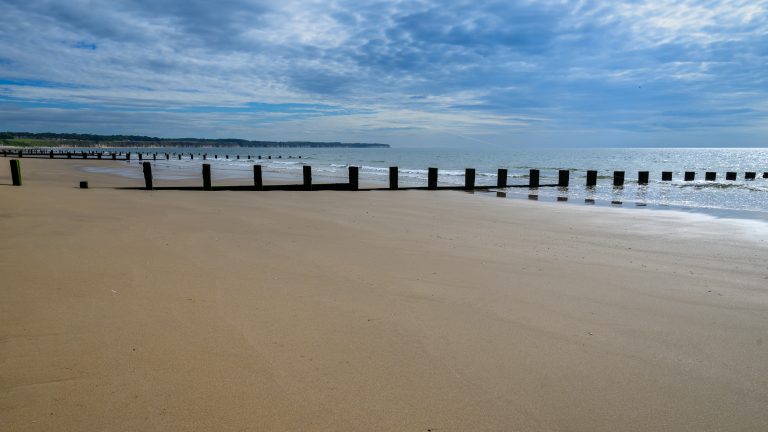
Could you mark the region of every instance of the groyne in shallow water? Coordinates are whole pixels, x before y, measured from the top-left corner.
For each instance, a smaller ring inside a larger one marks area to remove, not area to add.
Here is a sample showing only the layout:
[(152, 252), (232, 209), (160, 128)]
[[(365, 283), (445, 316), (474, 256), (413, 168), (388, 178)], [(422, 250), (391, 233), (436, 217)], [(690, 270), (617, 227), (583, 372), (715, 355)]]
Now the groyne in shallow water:
[[(316, 184), (342, 184), (346, 182), (350, 165), (358, 168), (360, 182), (364, 185), (385, 188), (389, 186), (390, 166), (399, 166), (398, 183), (403, 188), (428, 186), (429, 166), (439, 167), (437, 186), (462, 190), (466, 179), (465, 167), (475, 167), (475, 186), (498, 186), (498, 167), (505, 167), (510, 188), (503, 190), (509, 198), (527, 198), (531, 195), (542, 201), (601, 202), (653, 207), (674, 207), (768, 214), (768, 179), (762, 178), (768, 164), (768, 149), (603, 149), (559, 151), (545, 150), (497, 150), (485, 152), (444, 149), (293, 149), (289, 152), (276, 152), (272, 149), (236, 149), (164, 148), (160, 149), (140, 149), (142, 153), (132, 152), (128, 149), (100, 149), (102, 159), (111, 160), (113, 152), (120, 164), (83, 164), (86, 171), (113, 174), (136, 180), (143, 178), (141, 163), (148, 161), (152, 163), (156, 184), (162, 186), (163, 182), (187, 179), (193, 182), (199, 181), (203, 162), (211, 165), (213, 182), (227, 182), (248, 185), (254, 163), (261, 165), (265, 178), (278, 183), (301, 183), (303, 167), (311, 165)], [(56, 157), (80, 159), (85, 151), (87, 160), (98, 160), (98, 153), (91, 149), (54, 149)], [(530, 183), (531, 169), (538, 169), (540, 188), (531, 191), (526, 188)], [(562, 169), (568, 171), (570, 181), (567, 188), (542, 186), (559, 184)], [(616, 169), (624, 170), (625, 178), (621, 188), (612, 187)], [(639, 171), (648, 171), (647, 185), (637, 177)], [(36, 156), (49, 158), (51, 149), (41, 149)], [(589, 174), (594, 176), (594, 186), (587, 186)], [(755, 172), (754, 180), (745, 176), (749, 172)], [(693, 179), (686, 180), (686, 172), (693, 173)], [(15, 148), (7, 156), (17, 156)], [(130, 159), (125, 159), (126, 153), (131, 153)]]

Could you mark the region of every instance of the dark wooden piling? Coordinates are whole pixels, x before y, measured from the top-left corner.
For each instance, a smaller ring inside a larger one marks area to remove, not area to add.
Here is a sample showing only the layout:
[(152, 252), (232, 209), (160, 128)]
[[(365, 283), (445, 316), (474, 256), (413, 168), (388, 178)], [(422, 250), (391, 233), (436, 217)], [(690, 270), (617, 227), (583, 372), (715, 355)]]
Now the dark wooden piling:
[(625, 178), (625, 172), (623, 171), (614, 171), (613, 178), (613, 186), (616, 187), (623, 187)]
[(663, 171), (662, 174), (662, 181), (672, 181), (672, 179), (673, 173), (669, 171)]
[(153, 189), (153, 181), (152, 170), (150, 162), (144, 162), (142, 163), (143, 169), (143, 173), (145, 181), (145, 189), (149, 190)]
[(182, 155), (180, 152), (178, 155), (178, 160), (181, 160), (182, 159)]
[(756, 172), (745, 172), (745, 180), (755, 180), (756, 176)]
[(303, 182), (304, 190), (312, 190), (312, 175), (311, 166), (306, 165), (304, 166), (303, 167)]
[(561, 187), (568, 187), (569, 185), (570, 170), (559, 170), (558, 186)]
[(23, 151), (21, 150), (19, 150), (17, 155), (18, 155), (19, 158), (23, 158)]
[(762, 177), (768, 179), (768, 172), (764, 172)]
[(141, 161), (143, 160), (143, 155), (144, 154), (140, 153), (138, 155), (138, 160)]
[(11, 171), (12, 183), (15, 186), (22, 186), (21, 172), (21, 168), (19, 160), (15, 160), (10, 160), (10, 167)]
[(348, 168), (349, 172), (349, 184), (350, 190), (355, 191), (359, 190), (359, 168), (356, 166), (351, 166)]
[(102, 158), (102, 154), (103, 156), (102, 152), (99, 152), (97, 155), (97, 159), (101, 160)]
[(641, 185), (648, 185), (649, 181), (649, 172), (647, 171), (639, 171), (638, 174), (638, 184)]
[(49, 153), (49, 158), (53, 159), (54, 157), (54, 152), (51, 150)]
[(254, 186), (256, 190), (263, 190), (262, 168), (261, 165), (254, 165), (253, 167), (254, 181)]
[(157, 159), (157, 154), (155, 154), (157, 153), (153, 154), (153, 160), (156, 161)]
[(125, 160), (131, 160), (131, 154), (130, 152), (126, 152), (125, 156)]
[(586, 182), (586, 186), (589, 187), (595, 187), (597, 183), (597, 174), (598, 174), (596, 170), (588, 170), (587, 173)]
[(87, 189), (89, 188), (88, 181), (80, 181), (79, 184), (79, 188), (82, 189)]
[(170, 159), (170, 155), (171, 154), (167, 153), (165, 155), (166, 160), (169, 160)]
[(538, 188), (540, 184), (540, 174), (539, 170), (535, 169), (530, 169), (529, 174), (529, 188)]
[(497, 172), (497, 188), (506, 188), (508, 187), (507, 182), (508, 174), (508, 170), (504, 168), (499, 168)]
[(466, 168), (465, 171), (465, 189), (469, 190), (473, 190), (475, 188), (475, 184), (476, 170), (473, 168)]
[(393, 167), (389, 167), (389, 189), (392, 190), (397, 190), (399, 187), (398, 171), (398, 167), (394, 166)]
[(716, 172), (705, 172), (705, 181), (712, 181), (712, 182), (716, 181)]
[(111, 155), (112, 160), (116, 160), (117, 154), (113, 152)]
[(190, 155), (190, 160), (194, 160), (194, 156), (191, 152)]
[(433, 190), (437, 189), (438, 177), (438, 168), (434, 167), (430, 167), (429, 169), (428, 167), (428, 189)]
[(727, 172), (726, 175), (726, 180), (729, 181), (735, 181), (737, 178), (737, 173), (735, 172)]
[(687, 171), (684, 174), (684, 181), (694, 181), (695, 179), (695, 172)]
[(67, 152), (67, 159), (71, 159), (72, 155), (71, 152)]
[(203, 185), (203, 189), (207, 191), (209, 191), (212, 189), (210, 164), (202, 164)]

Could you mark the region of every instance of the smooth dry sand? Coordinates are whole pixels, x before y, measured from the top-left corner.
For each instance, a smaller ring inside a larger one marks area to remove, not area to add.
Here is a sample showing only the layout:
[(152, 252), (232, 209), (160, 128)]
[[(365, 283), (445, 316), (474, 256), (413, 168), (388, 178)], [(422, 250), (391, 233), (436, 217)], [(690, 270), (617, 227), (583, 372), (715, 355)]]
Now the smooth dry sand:
[[(24, 187), (11, 187), (6, 159), (0, 162), (0, 431), (370, 430), (403, 431), (763, 431), (768, 427), (768, 232), (762, 223), (726, 221), (686, 214), (496, 199), (456, 192), (193, 192), (116, 190), (106, 187), (137, 182), (76, 171), (84, 162), (23, 159)], [(77, 180), (90, 180), (92, 189), (76, 190)]]

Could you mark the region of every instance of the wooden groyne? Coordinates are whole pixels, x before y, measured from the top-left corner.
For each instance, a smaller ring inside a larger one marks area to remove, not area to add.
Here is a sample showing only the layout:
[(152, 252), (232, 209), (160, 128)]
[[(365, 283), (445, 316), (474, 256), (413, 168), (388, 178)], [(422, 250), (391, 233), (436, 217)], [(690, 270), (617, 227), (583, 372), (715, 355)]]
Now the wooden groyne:
[[(388, 187), (359, 188), (359, 166), (348, 166), (348, 181), (344, 183), (328, 183), (318, 184), (313, 182), (312, 168), (308, 164), (302, 167), (302, 183), (283, 185), (264, 184), (261, 165), (257, 164), (253, 165), (253, 185), (213, 185), (211, 164), (202, 163), (202, 186), (155, 186), (151, 162), (143, 161), (146, 155), (139, 153), (138, 158), (141, 163), (144, 179), (144, 187), (129, 187), (125, 189), (168, 190), (247, 190), (258, 191), (281, 190), (349, 190), (353, 191), (364, 190), (488, 190), (493, 189), (553, 187), (568, 188), (571, 184), (571, 170), (561, 170), (557, 172), (557, 183), (541, 184), (540, 169), (529, 169), (527, 184), (509, 184), (508, 168), (498, 168), (496, 184), (476, 184), (476, 170), (472, 168), (465, 168), (464, 185), (440, 186), (438, 182), (439, 169), (435, 167), (428, 167), (426, 186), (400, 186), (399, 181), (399, 167), (389, 167), (389, 176)], [(106, 156), (112, 159), (131, 160), (131, 153), (100, 153), (95, 151), (74, 153), (66, 151), (2, 150), (2, 156), (19, 158), (10, 160), (12, 184), (20, 187), (22, 183), (20, 159), (24, 157), (34, 157), (54, 159), (59, 158), (102, 159)], [(612, 180), (612, 187), (620, 188), (625, 185), (627, 177), (625, 171), (613, 171)], [(587, 170), (584, 185), (589, 188), (597, 187), (598, 170)], [(637, 171), (637, 184), (643, 186), (648, 185), (650, 180), (650, 171)], [(683, 182), (693, 182), (697, 176), (695, 171), (684, 171)], [(673, 180), (673, 171), (661, 171), (661, 182), (669, 182)], [(713, 182), (717, 180), (717, 172), (707, 171), (704, 176), (705, 182)], [(725, 173), (725, 181), (736, 181), (738, 177), (736, 172), (730, 171)], [(745, 181), (755, 180), (758, 173), (749, 171), (742, 176)], [(160, 157), (169, 160), (172, 154), (166, 153)], [(768, 178), (768, 171), (762, 173), (762, 178)], [(151, 154), (152, 160), (157, 160), (157, 154)], [(87, 188), (87, 181), (80, 188)], [(203, 155), (202, 159), (207, 161), (207, 155)], [(189, 159), (194, 159), (194, 155), (189, 154)], [(262, 159), (259, 154), (256, 159)], [(183, 155), (178, 153), (179, 159)]]

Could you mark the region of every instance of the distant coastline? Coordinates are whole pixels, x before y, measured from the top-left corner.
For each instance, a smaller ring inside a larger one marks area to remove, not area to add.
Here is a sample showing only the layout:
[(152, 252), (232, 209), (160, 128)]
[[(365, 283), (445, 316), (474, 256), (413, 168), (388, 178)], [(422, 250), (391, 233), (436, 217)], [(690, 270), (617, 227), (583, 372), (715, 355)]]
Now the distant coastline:
[(7, 132), (0, 132), (0, 145), (4, 146), (27, 147), (247, 147), (270, 148), (389, 148), (390, 144), (370, 143), (315, 142), (309, 141), (258, 141), (239, 139), (174, 138), (164, 138), (128, 135), (105, 135), (89, 134), (55, 133)]

